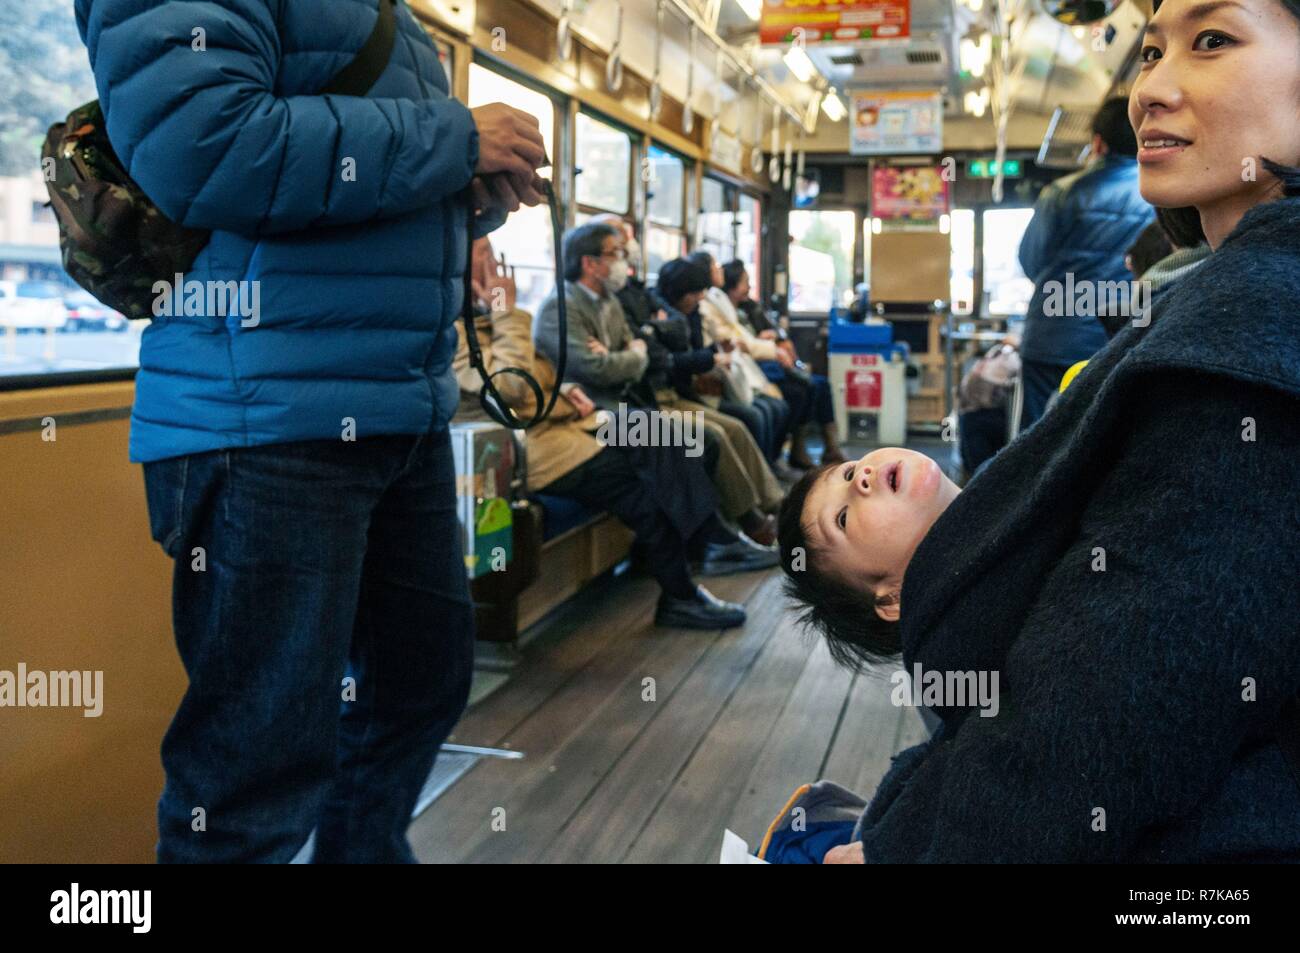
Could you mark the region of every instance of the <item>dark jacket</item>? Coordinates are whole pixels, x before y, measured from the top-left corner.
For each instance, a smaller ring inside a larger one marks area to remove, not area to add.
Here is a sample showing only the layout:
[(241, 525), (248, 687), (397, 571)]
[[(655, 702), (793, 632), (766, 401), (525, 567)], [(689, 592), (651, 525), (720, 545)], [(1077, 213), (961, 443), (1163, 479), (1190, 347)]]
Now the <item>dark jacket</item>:
[(629, 277), (627, 284), (616, 294), (631, 334), (647, 344), (647, 366), (643, 377), (627, 393), (642, 407), (656, 408), (658, 404), (655, 393), (672, 386), (673, 355), (660, 336), (658, 326), (665, 323), (655, 319), (654, 315), (663, 306), (640, 279)]
[[(1094, 313), (1078, 314), (1073, 306), (1067, 312), (1044, 313), (1050, 290), (1044, 287), (1049, 282), (1058, 282), (1064, 288), (1057, 295), (1075, 297), (1064, 290), (1078, 288), (1081, 282), (1124, 282), (1123, 286), (1113, 286), (1118, 293), (1126, 292), (1132, 277), (1124, 263), (1125, 254), (1140, 232), (1154, 219), (1154, 210), (1138, 192), (1138, 167), (1136, 159), (1109, 155), (1093, 165), (1047, 185), (1040, 194), (1019, 249), (1020, 266), (1036, 286), (1028, 308), (1021, 352), (1024, 360), (1066, 365), (1089, 358), (1107, 343), (1107, 334)], [(1071, 285), (1067, 285), (1067, 273), (1073, 276)]]
[(660, 337), (674, 353), (672, 375), (673, 383), (682, 398), (699, 401), (693, 382), (694, 375), (707, 373), (714, 368), (714, 355), (718, 349), (716, 344), (704, 346), (701, 320), (698, 308), (689, 315), (684, 315), (676, 309), (664, 306), (668, 317)]
[[(1300, 197), (1253, 207), (1215, 253), (1157, 302), (1149, 327), (1128, 326), (1082, 371), (1048, 414), (990, 462), (924, 536), (904, 576), (901, 596), (903, 656), (908, 671), (999, 671), (1000, 712), (985, 719), (975, 709), (938, 708), (944, 723), (931, 741), (899, 755), (864, 816), (863, 848), (868, 861), (1191, 861), (1300, 860), (1300, 791), (1276, 742), (1281, 711), (1300, 691), (1300, 641), (1295, 586), (1300, 574), (1300, 496), (1296, 490), (1300, 425)], [(1093, 828), (1103, 809), (1105, 831)]]

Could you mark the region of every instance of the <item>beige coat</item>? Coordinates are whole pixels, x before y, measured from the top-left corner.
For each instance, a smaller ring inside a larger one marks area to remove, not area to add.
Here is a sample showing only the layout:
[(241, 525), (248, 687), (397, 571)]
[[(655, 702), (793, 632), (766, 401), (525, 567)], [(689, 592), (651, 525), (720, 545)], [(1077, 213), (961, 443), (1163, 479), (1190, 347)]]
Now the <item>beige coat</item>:
[(782, 393), (769, 381), (756, 362), (777, 359), (776, 342), (756, 336), (742, 324), (735, 308), (724, 290), (714, 287), (709, 289), (699, 306), (702, 335), (706, 344), (729, 338), (737, 342), (744, 353), (733, 353), (733, 362), (738, 362), (743, 366), (755, 393), (761, 393), (780, 398)]
[[(527, 457), (527, 483), (530, 490), (540, 490), (592, 458), (603, 449), (593, 434), (601, 423), (595, 412), (580, 419), (573, 405), (561, 394), (547, 420), (524, 432)], [(505, 367), (519, 368), (530, 374), (542, 388), (544, 400), (548, 400), (556, 383), (554, 368), (546, 358), (535, 353), (531, 333), (532, 318), (526, 311), (516, 309), (493, 319), (485, 315), (476, 319), (476, 329), (486, 368), (490, 375)], [(463, 320), (456, 322), (458, 344), (453, 366), (461, 392), (461, 400), (453, 422), (490, 420), (479, 403), (481, 380), (476, 370), (470, 365)], [(497, 376), (492, 384), (520, 418), (526, 419), (535, 412), (533, 394), (525, 382), (516, 375)]]

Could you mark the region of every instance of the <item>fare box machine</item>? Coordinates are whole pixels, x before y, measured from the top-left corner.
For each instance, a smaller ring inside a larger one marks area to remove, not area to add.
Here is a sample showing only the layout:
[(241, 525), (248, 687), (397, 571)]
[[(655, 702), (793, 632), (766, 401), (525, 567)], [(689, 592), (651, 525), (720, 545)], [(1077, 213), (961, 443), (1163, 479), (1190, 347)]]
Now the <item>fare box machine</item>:
[(908, 417), (906, 379), (908, 349), (906, 343), (894, 343), (892, 326), (887, 323), (872, 324), (833, 320), (829, 326), (828, 367), (838, 439), (843, 443), (852, 440), (884, 446), (906, 445)]

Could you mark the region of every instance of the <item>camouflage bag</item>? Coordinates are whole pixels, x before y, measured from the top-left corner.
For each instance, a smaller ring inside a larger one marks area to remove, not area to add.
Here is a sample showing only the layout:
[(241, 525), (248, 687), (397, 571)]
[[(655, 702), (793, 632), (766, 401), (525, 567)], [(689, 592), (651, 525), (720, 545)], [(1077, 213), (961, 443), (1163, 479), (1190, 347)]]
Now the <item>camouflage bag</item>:
[[(42, 148), (42, 168), (59, 229), (63, 265), (68, 275), (97, 299), (132, 319), (152, 318), (153, 285), (188, 270), (212, 233), (183, 227), (167, 219), (128, 174), (109, 141), (98, 99), (78, 107), (61, 123), (51, 125)], [(379, 0), (377, 18), (372, 31), (355, 58), (333, 77), (320, 94), (363, 96), (384, 71), (389, 61), (396, 34), (395, 0)]]
[(52, 206), (58, 221), (63, 266), (69, 276), (103, 303), (132, 319), (151, 318), (154, 282), (187, 271), (208, 240), (210, 232), (184, 228), (165, 217), (124, 170), (108, 139), (99, 103), (97, 99), (73, 110), (64, 122), (51, 126), (42, 149), (42, 163)]

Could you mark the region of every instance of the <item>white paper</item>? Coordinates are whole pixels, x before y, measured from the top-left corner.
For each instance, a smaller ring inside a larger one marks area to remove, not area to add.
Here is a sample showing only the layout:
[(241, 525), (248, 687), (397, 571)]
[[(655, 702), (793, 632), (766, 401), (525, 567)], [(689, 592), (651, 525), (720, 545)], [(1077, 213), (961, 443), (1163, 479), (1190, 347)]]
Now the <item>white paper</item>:
[(766, 861), (750, 854), (746, 841), (729, 829), (724, 831), (724, 835), (719, 862), (721, 864), (758, 864), (767, 865)]

